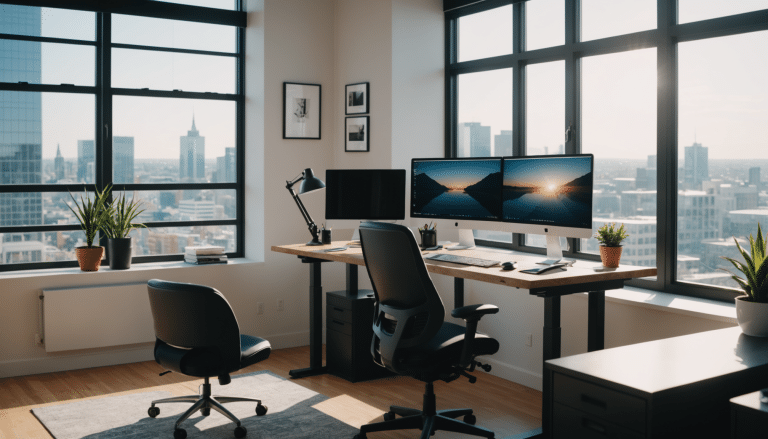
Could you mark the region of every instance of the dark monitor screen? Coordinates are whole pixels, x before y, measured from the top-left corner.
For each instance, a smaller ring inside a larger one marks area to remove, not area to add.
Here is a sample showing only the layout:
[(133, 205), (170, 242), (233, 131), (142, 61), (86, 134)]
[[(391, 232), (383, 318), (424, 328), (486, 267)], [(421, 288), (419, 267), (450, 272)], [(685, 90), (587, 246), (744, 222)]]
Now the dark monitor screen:
[(560, 156), (505, 157), (503, 164), (504, 173), (503, 184), (503, 221), (592, 229), (593, 163), (593, 157), (590, 153), (585, 155)]
[(498, 158), (471, 159), (412, 159), (411, 217), (430, 218), (483, 220), (499, 220), (501, 216), (501, 204), (502, 160)]
[(405, 202), (406, 180), (405, 169), (374, 169), (334, 170), (328, 169), (326, 173), (326, 197), (325, 218), (329, 220), (403, 220), (405, 216)]

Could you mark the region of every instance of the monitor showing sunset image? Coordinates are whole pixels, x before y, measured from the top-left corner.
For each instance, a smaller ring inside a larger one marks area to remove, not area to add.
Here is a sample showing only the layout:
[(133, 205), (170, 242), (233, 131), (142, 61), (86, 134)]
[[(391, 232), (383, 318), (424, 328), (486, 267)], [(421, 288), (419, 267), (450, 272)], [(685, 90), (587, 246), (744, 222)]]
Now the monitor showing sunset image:
[(466, 159), (456, 160), (434, 159), (415, 159), (412, 164), (412, 215), (418, 217), (432, 217), (488, 220), (499, 219), (501, 215), (501, 159)]
[(504, 159), (503, 196), (503, 220), (508, 221), (535, 224), (548, 224), (566, 227), (591, 228), (592, 223), (593, 159), (591, 155), (573, 156), (523, 157), (509, 157)]

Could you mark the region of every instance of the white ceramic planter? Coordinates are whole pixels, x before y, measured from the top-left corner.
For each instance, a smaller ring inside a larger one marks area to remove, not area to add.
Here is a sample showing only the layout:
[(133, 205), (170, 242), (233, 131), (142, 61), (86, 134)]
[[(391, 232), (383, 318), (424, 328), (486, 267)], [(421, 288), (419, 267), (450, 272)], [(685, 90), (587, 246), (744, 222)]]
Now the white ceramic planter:
[(749, 296), (738, 296), (735, 301), (738, 323), (741, 328), (743, 333), (747, 335), (759, 337), (768, 337), (768, 303), (759, 303), (743, 300)]

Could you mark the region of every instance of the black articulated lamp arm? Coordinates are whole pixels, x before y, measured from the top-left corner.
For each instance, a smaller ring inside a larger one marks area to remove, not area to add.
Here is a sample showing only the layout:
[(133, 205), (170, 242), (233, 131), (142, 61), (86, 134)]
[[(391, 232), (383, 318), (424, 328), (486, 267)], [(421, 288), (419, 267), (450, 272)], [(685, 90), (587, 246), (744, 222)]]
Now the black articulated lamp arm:
[(297, 183), (305, 179), (307, 172), (306, 169), (302, 174), (291, 181), (286, 181), (286, 189), (288, 189), (292, 197), (296, 203), (304, 219), (313, 238), (307, 245), (322, 245), (319, 238), (318, 229), (317, 225), (314, 222), (300, 199), (298, 194), (293, 190), (293, 186)]

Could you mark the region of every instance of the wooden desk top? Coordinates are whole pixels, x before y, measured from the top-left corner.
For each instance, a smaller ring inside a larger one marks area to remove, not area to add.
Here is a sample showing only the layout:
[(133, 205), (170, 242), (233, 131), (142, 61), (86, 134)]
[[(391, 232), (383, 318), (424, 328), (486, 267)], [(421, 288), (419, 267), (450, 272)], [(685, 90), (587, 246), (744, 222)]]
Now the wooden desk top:
[[(500, 266), (486, 268), (425, 259), (428, 272), (460, 278), (480, 281), (512, 287), (527, 289), (553, 287), (616, 280), (622, 280), (657, 275), (657, 268), (653, 268), (622, 265), (616, 269), (603, 269), (601, 262), (596, 262), (579, 260), (565, 271), (554, 271), (539, 275), (520, 273), (521, 269), (540, 267), (536, 262), (545, 259), (545, 255), (534, 255), (501, 249), (477, 248), (468, 250), (443, 250), (426, 252), (423, 254), (445, 253), (500, 261), (504, 262), (511, 261), (515, 262), (515, 270), (503, 271)], [(272, 246), (272, 251), (294, 255), (363, 266), (365, 265), (362, 254), (362, 249), (358, 247), (351, 247), (344, 251), (323, 252), (327, 249), (345, 246), (348, 241), (336, 241), (331, 244), (320, 246), (307, 246), (303, 244)]]

